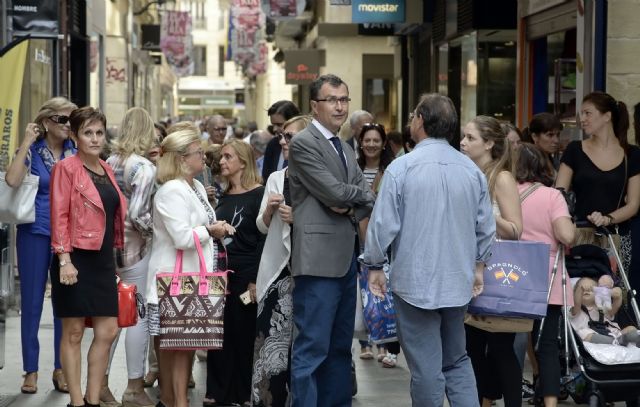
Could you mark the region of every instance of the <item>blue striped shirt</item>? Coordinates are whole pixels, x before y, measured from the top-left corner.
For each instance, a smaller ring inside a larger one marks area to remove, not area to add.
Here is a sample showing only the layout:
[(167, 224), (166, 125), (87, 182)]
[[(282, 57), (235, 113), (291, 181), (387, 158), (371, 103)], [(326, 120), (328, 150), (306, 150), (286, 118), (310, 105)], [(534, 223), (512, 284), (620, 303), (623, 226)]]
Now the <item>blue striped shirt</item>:
[(470, 301), (476, 261), (486, 261), (490, 256), (490, 248), (495, 236), (495, 223), (485, 176), (471, 160), (450, 146), (446, 140), (427, 138), (419, 143), (411, 153), (403, 155), (392, 162), (385, 172), (382, 183), (368, 227), (363, 263), (377, 267), (388, 261), (386, 249), (391, 248), (392, 255), (389, 271), (390, 286), (394, 294), (416, 307), (427, 309), (463, 306)]

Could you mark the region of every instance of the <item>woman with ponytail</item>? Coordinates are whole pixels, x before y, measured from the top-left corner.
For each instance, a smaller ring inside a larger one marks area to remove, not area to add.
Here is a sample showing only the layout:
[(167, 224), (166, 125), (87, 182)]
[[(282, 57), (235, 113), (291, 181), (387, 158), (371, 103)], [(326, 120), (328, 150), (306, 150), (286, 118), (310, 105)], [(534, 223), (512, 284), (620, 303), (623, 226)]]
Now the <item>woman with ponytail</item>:
[[(597, 226), (604, 226), (619, 232), (621, 237), (620, 250), (624, 268), (628, 271), (631, 260), (631, 241), (628, 220), (635, 216), (640, 206), (640, 149), (636, 146), (629, 146), (627, 139), (629, 124), (629, 115), (625, 103), (615, 99), (607, 93), (593, 92), (584, 97), (580, 112), (580, 123), (583, 131), (589, 138), (572, 142), (568, 145), (562, 158), (555, 187), (573, 190), (576, 196), (575, 215), (578, 220), (588, 220)], [(579, 229), (577, 243), (596, 243), (593, 231)]]
[[(522, 215), (517, 183), (512, 173), (512, 156), (509, 141), (498, 120), (487, 116), (478, 116), (464, 127), (464, 136), (460, 143), (461, 151), (482, 169), (487, 179), (491, 199), (493, 204), (497, 236), (503, 239), (518, 240), (522, 232)], [(522, 403), (521, 383), (522, 379), (522, 370), (514, 349), (515, 333), (492, 333), (466, 325), (467, 345), (467, 352), (472, 362), (478, 388), (481, 406), (490, 406), (492, 401), (503, 395), (505, 407), (519, 407)]]

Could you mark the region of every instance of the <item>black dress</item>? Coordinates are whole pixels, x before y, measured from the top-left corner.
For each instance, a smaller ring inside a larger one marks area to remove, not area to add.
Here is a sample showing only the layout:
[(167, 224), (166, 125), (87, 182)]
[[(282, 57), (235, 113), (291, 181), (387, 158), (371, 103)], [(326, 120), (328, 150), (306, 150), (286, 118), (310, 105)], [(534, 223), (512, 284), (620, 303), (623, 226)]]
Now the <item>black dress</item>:
[(249, 283), (255, 283), (265, 237), (257, 228), (256, 221), (265, 187), (259, 187), (245, 193), (232, 195), (226, 194), (220, 200), (216, 209), (217, 220), (224, 220), (236, 228), (236, 233), (225, 241), (229, 263), (229, 269), (235, 273), (229, 274), (228, 283), (229, 294), (226, 299), (224, 318), (224, 333), (223, 350), (208, 351), (207, 364), (207, 381), (206, 398), (215, 400), (219, 403), (243, 403), (250, 400), (252, 368), (256, 323), (257, 305), (252, 303), (245, 305), (239, 300), (239, 295), (247, 290)]
[(60, 283), (58, 259), (55, 255), (51, 266), (52, 300), (54, 315), (59, 318), (74, 317), (103, 316), (118, 317), (118, 305), (114, 255), (114, 238), (115, 233), (114, 224), (116, 212), (120, 203), (118, 193), (106, 174), (99, 175), (85, 168), (97, 190), (100, 196), (106, 215), (106, 225), (103, 243), (100, 250), (87, 250), (75, 248), (70, 254), (71, 262), (78, 271), (77, 283), (72, 285), (64, 285)]

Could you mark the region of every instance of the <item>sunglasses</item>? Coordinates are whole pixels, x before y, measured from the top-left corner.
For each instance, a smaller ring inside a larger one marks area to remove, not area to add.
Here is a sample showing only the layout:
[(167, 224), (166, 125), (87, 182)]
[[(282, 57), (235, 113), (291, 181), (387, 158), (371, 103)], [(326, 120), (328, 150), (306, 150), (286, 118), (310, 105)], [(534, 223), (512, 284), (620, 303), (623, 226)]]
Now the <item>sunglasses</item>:
[(282, 140), (284, 137), (285, 142), (289, 143), (293, 137), (295, 135), (289, 132), (281, 132), (277, 134), (278, 140)]
[(61, 124), (67, 124), (65, 123), (69, 122), (69, 116), (63, 115), (52, 115), (54, 116), (50, 116), (49, 119), (56, 123)]

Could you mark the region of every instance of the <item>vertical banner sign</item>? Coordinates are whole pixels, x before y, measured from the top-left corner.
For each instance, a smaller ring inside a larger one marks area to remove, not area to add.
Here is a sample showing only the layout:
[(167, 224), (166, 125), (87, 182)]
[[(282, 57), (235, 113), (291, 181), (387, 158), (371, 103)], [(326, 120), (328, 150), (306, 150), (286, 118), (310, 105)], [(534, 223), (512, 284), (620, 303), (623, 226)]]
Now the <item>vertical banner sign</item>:
[(266, 18), (261, 8), (261, 0), (233, 0), (231, 8), (231, 25), (233, 28), (231, 32), (231, 52), (233, 60), (242, 67), (243, 73), (250, 77), (254, 77), (259, 74), (266, 72), (266, 68), (268, 49), (264, 41), (263, 29), (265, 25)]
[(352, 0), (352, 23), (401, 23), (405, 21), (405, 0)]
[(173, 71), (179, 77), (193, 75), (194, 69), (194, 62), (192, 56), (192, 50), (193, 46), (192, 37), (192, 25), (190, 12), (164, 11), (162, 15), (160, 39), (160, 47)]
[(19, 111), (24, 73), (29, 44), (29, 39), (23, 39), (8, 45), (0, 51), (0, 95), (0, 125), (2, 130), (0, 141), (0, 167), (5, 168), (9, 163), (18, 146), (18, 139)]
[(293, 18), (301, 14), (304, 9), (305, 3), (300, 0), (262, 0), (262, 9), (267, 16), (276, 20), (281, 20), (289, 18)]

